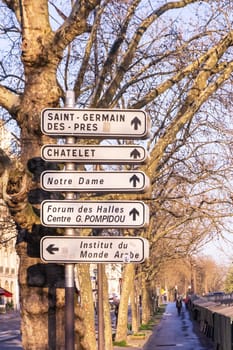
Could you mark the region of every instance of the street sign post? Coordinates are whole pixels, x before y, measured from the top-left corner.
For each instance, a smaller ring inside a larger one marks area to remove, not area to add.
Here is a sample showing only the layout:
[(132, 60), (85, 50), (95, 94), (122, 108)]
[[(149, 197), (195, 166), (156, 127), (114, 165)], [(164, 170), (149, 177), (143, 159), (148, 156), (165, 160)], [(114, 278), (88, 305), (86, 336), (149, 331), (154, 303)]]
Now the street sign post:
[(129, 145), (121, 146), (107, 146), (97, 145), (99, 146), (91, 145), (64, 145), (51, 144), (47, 145), (44, 145), (41, 150), (41, 154), (42, 158), (46, 161), (55, 162), (75, 162), (89, 164), (100, 164), (98, 163), (107, 164), (134, 164), (145, 163), (147, 159), (147, 153), (145, 149), (141, 146), (127, 146)]
[(57, 137), (64, 136), (73, 136), (90, 137), (94, 138), (98, 137), (103, 138), (146, 138), (148, 135), (148, 118), (145, 112), (141, 110), (129, 109), (121, 109), (117, 110), (107, 109), (88, 109), (58, 108), (45, 108), (41, 114), (41, 129), (44, 134)]
[(140, 201), (91, 201), (57, 200), (46, 200), (41, 203), (41, 221), (44, 226), (55, 227), (70, 227), (83, 228), (87, 227), (112, 228), (139, 228), (143, 227), (149, 223), (149, 208), (144, 202)]
[(64, 171), (60, 172), (54, 171), (46, 171), (41, 174), (41, 187), (46, 190), (51, 191), (65, 191), (88, 192), (144, 192), (148, 190), (150, 185), (149, 179), (143, 172), (139, 171), (121, 171), (123, 172), (115, 171), (90, 171), (92, 172), (87, 171), (83, 172), (75, 171)]
[[(74, 263), (79, 262), (142, 262), (149, 254), (149, 243), (141, 238), (132, 238), (127, 240), (119, 237), (121, 241), (115, 238), (107, 241), (101, 241), (105, 237), (92, 238), (76, 237), (74, 228), (96, 227), (100, 228), (141, 228), (149, 223), (149, 207), (140, 201), (74, 201), (74, 191), (91, 191), (144, 192), (148, 186), (148, 180), (143, 172), (102, 173), (104, 172), (75, 172), (75, 162), (89, 164), (135, 164), (144, 163), (146, 159), (146, 153), (143, 147), (137, 146), (110, 147), (102, 146), (84, 146), (76, 145), (76, 137), (115, 139), (125, 138), (132, 139), (142, 139), (147, 137), (149, 132), (149, 119), (143, 110), (81, 109), (74, 108), (75, 96), (74, 91), (66, 91), (65, 108), (46, 108), (41, 113), (41, 130), (43, 134), (56, 137), (65, 137), (65, 145), (46, 145), (41, 149), (42, 157), (45, 161), (66, 162), (68, 171), (62, 173), (56, 172), (43, 172), (41, 179), (42, 186), (45, 190), (66, 191), (65, 200), (49, 200), (41, 202), (41, 225), (52, 227), (65, 227), (65, 237), (44, 237), (41, 242), (41, 259), (50, 262), (66, 262), (65, 269), (65, 349), (74, 350)], [(98, 350), (104, 350), (103, 289), (103, 265), (98, 264)]]
[(139, 237), (112, 237), (104, 236), (98, 237), (72, 236), (46, 236), (41, 239), (40, 246), (41, 258), (44, 262), (67, 263), (75, 263), (79, 262), (86, 263), (142, 263), (149, 255), (149, 244), (146, 239)]

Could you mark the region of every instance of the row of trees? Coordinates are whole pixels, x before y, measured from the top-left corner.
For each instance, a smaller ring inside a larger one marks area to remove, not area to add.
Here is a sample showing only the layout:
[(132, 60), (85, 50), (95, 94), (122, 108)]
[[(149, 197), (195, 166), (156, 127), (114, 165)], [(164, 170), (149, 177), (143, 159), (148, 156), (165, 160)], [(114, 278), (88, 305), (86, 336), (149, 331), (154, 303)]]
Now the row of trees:
[(174, 290), (176, 289), (178, 294), (185, 295), (194, 293), (200, 296), (207, 294), (214, 291), (223, 291), (225, 287), (225, 282), (228, 268), (226, 265), (218, 263), (211, 258), (199, 255), (195, 257), (191, 256), (182, 259), (178, 259), (169, 263), (165, 263), (163, 267), (160, 270), (157, 277), (157, 283), (168, 291), (169, 295), (168, 296), (171, 301), (174, 297)]
[[(64, 349), (64, 290), (62, 286), (64, 275), (63, 265), (41, 264), (39, 256), (39, 240), (45, 235), (62, 234), (62, 231), (43, 227), (40, 222), (39, 210), (41, 201), (53, 195), (40, 190), (40, 173), (50, 165), (40, 159), (41, 145), (55, 141), (40, 132), (40, 114), (43, 108), (64, 106), (65, 90), (75, 91), (77, 108), (140, 108), (146, 111), (151, 121), (151, 137), (143, 143), (151, 155), (148, 163), (140, 167), (151, 179), (151, 191), (140, 196), (150, 206), (150, 225), (142, 230), (124, 230), (123, 235), (141, 235), (150, 241), (150, 259), (141, 266), (125, 265), (118, 325), (116, 340), (124, 340), (127, 332), (127, 309), (129, 297), (135, 301), (138, 288), (142, 290), (143, 323), (150, 317), (150, 298), (153, 282), (161, 272), (165, 262), (192, 256), (206, 242), (230, 228), (225, 222), (230, 222), (232, 210), (231, 185), (232, 168), (230, 119), (232, 103), (232, 53), (233, 33), (231, 25), (232, 2), (215, 0), (210, 2), (193, 0), (163, 1), (132, 0), (124, 1), (105, 0), (57, 1), (53, 0), (21, 1), (0, 0), (1, 20), (0, 38), (2, 45), (0, 71), (0, 104), (2, 108), (2, 118), (5, 124), (15, 125), (14, 135), (21, 143), (16, 153), (20, 156), (10, 163), (4, 163), (5, 155), (0, 157), (3, 170), (1, 180), (2, 198), (9, 208), (17, 226), (18, 238), (16, 248), (20, 258), (19, 280), (22, 321), (22, 336), (23, 346), (25, 350)], [(81, 304), (77, 304), (76, 315), (76, 349), (96, 349), (94, 314), (88, 265), (78, 265), (78, 273), (81, 290)], [(106, 301), (105, 311), (106, 349), (111, 350), (112, 346), (109, 312)], [(134, 199), (136, 195), (110, 194), (97, 199)], [(56, 338), (54, 333), (51, 314), (56, 310)], [(99, 140), (76, 140), (77, 143), (99, 143)], [(86, 235), (92, 234), (91, 230), (82, 230), (77, 234)], [(80, 199), (86, 200), (88, 194), (80, 194)], [(139, 284), (137, 288), (131, 288), (134, 280)], [(117, 140), (121, 144), (128, 144), (127, 140)], [(105, 293), (107, 301), (107, 287)]]
[(233, 289), (233, 270), (232, 265), (228, 270), (226, 277), (225, 282), (224, 288), (227, 293), (232, 293)]

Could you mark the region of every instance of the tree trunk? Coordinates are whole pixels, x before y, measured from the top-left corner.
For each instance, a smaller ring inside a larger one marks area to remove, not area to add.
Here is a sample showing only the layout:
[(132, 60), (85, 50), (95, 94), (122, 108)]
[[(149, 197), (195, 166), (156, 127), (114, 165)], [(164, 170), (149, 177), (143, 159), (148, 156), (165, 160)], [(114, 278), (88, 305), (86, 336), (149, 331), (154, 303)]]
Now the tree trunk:
[(135, 288), (132, 288), (130, 296), (130, 300), (132, 316), (132, 332), (137, 334), (139, 326), (138, 303), (137, 292)]
[[(132, 331), (133, 333), (137, 333), (139, 329), (140, 316), (139, 313), (139, 302), (138, 297), (137, 282), (138, 282), (137, 279), (134, 283), (134, 288), (132, 288), (130, 296), (131, 307), (132, 319)], [(135, 269), (134, 271), (134, 275), (133, 277), (135, 281)]]
[(108, 298), (109, 297), (108, 292), (108, 282), (106, 274), (104, 269), (103, 278), (103, 285), (104, 309), (104, 329), (105, 345), (105, 349), (111, 350), (113, 349), (112, 338), (112, 330), (111, 321), (110, 308)]
[(134, 281), (134, 265), (132, 264), (127, 264), (124, 271), (123, 278), (122, 292), (121, 295), (119, 308), (118, 319), (116, 334), (116, 336), (115, 340), (118, 341), (126, 341), (127, 337), (128, 312), (128, 307), (129, 297)]
[[(64, 333), (64, 288), (60, 288), (59, 284), (64, 275), (62, 266), (51, 264), (51, 266), (44, 264), (39, 264), (35, 259), (26, 259), (22, 258), (26, 255), (27, 247), (26, 243), (22, 243), (17, 246), (17, 251), (21, 257), (20, 261), (19, 280), (21, 287), (20, 292), (22, 321), (21, 326), (24, 332), (23, 334), (22, 341), (23, 349), (28, 350), (62, 350), (65, 348), (64, 341), (65, 334)], [(54, 275), (59, 274), (61, 276), (55, 280)], [(47, 286), (42, 289), (41, 286)], [(37, 263), (33, 264), (33, 260)], [(48, 299), (48, 303), (44, 302)], [(46, 323), (47, 327), (43, 327)], [(56, 281), (59, 285), (56, 286)], [(83, 349), (79, 347), (78, 349)]]
[[(22, 335), (22, 342), (24, 350), (63, 350), (65, 347), (64, 320), (65, 274), (63, 265), (51, 263), (47, 264), (43, 263), (40, 258), (40, 239), (46, 235), (53, 235), (61, 233), (56, 233), (56, 229), (45, 227), (41, 225), (39, 215), (39, 207), (42, 200), (50, 197), (50, 195), (41, 190), (39, 185), (40, 175), (42, 171), (46, 170), (46, 163), (39, 157), (30, 158), (28, 155), (29, 160), (27, 164), (31, 175), (22, 166), (16, 171), (13, 167), (10, 169), (7, 190), (8, 202), (11, 212), (17, 223), (18, 236), (17, 241), (17, 252), (20, 258), (19, 271), (20, 301), (22, 321), (21, 325)], [(78, 306), (76, 310), (76, 350), (82, 350), (87, 348), (83, 340), (84, 334), (82, 327), (82, 322), (83, 318), (81, 309)], [(37, 150), (40, 150), (38, 143)]]
[(150, 295), (146, 281), (144, 273), (142, 273), (142, 324), (147, 324), (151, 318), (151, 308)]
[(91, 283), (90, 276), (89, 264), (78, 264), (78, 277), (80, 286), (81, 294), (81, 306), (83, 314), (84, 330), (85, 328), (84, 337), (84, 343), (87, 349), (93, 350), (96, 349), (95, 323), (95, 317), (94, 302)]

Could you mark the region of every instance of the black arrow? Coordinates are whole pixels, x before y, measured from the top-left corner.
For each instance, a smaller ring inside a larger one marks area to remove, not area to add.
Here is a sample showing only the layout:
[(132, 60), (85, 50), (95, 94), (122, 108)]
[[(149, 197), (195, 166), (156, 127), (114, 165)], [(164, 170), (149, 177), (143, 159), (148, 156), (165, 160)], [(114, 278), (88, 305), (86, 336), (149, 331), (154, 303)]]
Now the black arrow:
[(131, 125), (135, 126), (134, 127), (134, 130), (138, 130), (138, 126), (141, 125), (141, 122), (139, 118), (137, 117), (136, 117), (131, 121)]
[(129, 213), (129, 215), (133, 215), (133, 221), (137, 220), (136, 219), (136, 216), (140, 214), (139, 213), (134, 207)]
[(54, 244), (50, 244), (46, 249), (50, 254), (54, 254), (56, 252), (54, 251), (59, 251), (59, 248), (55, 247), (54, 248)]
[(133, 187), (136, 187), (138, 181), (139, 183), (140, 181), (140, 180), (137, 175), (134, 174), (130, 179), (130, 182), (133, 182)]
[(130, 157), (133, 157), (135, 159), (142, 157), (141, 156), (140, 152), (136, 149), (135, 149), (130, 153)]

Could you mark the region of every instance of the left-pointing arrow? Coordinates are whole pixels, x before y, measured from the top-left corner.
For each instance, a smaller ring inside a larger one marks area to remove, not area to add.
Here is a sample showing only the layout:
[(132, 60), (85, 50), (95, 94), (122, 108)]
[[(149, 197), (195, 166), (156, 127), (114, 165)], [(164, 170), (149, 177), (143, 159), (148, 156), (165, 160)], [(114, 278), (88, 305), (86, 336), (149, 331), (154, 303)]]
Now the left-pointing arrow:
[(50, 254), (53, 254), (57, 251), (59, 251), (59, 248), (55, 247), (54, 248), (54, 244), (50, 244), (46, 249)]

